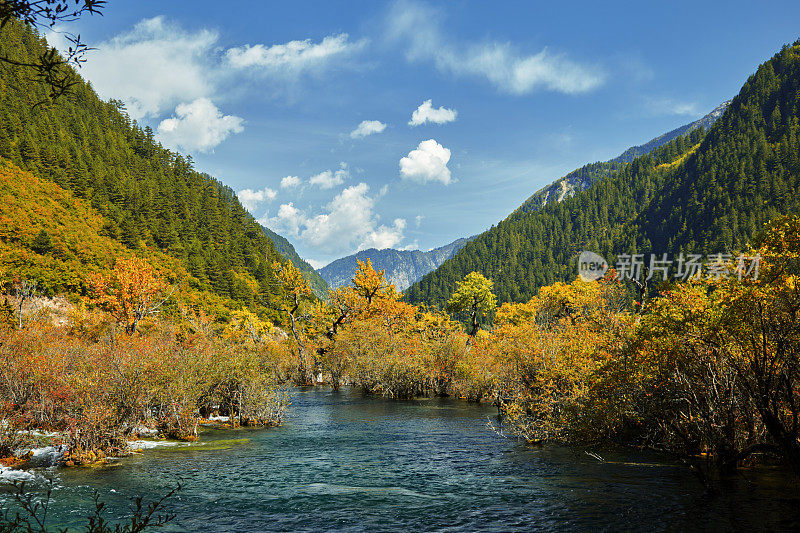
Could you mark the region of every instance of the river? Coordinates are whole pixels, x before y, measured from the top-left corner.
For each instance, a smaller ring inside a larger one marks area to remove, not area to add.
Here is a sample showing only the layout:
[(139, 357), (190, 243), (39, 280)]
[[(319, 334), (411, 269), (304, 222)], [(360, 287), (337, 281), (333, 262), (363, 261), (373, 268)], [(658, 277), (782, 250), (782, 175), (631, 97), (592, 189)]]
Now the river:
[(200, 444), (156, 447), (103, 468), (39, 469), (30, 487), (41, 487), (44, 476), (54, 477), (54, 489), (49, 522), (76, 526), (85, 522), (95, 489), (109, 506), (109, 518), (121, 516), (134, 496), (156, 499), (180, 481), (184, 488), (168, 502), (168, 510), (179, 515), (167, 531), (522, 531), (539, 530), (604, 531), (635, 530), (796, 530), (800, 528), (800, 491), (798, 485), (776, 470), (747, 471), (729, 482), (722, 494), (709, 495), (687, 469), (655, 454), (599, 451), (604, 463), (581, 451), (550, 446), (535, 447), (499, 436), (488, 425), (496, 413), (491, 407), (444, 399), (401, 402), (362, 396), (358, 391), (296, 390), (285, 426), (259, 430), (208, 430), (201, 434)]

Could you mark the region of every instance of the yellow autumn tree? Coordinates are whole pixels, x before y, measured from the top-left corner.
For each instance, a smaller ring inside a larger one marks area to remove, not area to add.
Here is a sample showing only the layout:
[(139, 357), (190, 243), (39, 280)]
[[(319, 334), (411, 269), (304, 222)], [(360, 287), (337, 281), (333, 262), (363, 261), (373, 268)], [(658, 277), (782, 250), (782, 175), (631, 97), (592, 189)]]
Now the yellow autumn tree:
[(302, 274), (292, 263), (288, 261), (284, 263), (278, 262), (273, 262), (273, 270), (276, 274), (278, 289), (274, 306), (283, 316), (290, 329), (297, 350), (298, 360), (298, 383), (304, 385), (313, 384), (315, 376), (317, 363), (314, 352), (308, 345), (309, 340), (305, 332), (311, 315), (310, 310), (312, 304), (315, 299), (309, 286)]
[(496, 314), (495, 327), (491, 335), (477, 343), (476, 349), (486, 352), (483, 363), (495, 369), (495, 387), (494, 394), (510, 431), (531, 441), (560, 440), (574, 440), (581, 429), (584, 408), (593, 386), (599, 378), (599, 372), (623, 347), (622, 341), (631, 327), (632, 319), (616, 305), (622, 286), (606, 280), (586, 282), (579, 279), (570, 284), (558, 283), (541, 289), (539, 295), (522, 304), (504, 304)]

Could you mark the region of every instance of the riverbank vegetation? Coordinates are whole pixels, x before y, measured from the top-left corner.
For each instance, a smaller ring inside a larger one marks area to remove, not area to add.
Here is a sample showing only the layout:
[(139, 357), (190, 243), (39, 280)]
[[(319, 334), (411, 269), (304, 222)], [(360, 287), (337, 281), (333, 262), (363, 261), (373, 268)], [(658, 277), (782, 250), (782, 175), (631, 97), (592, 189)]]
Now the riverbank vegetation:
[[(623, 444), (666, 451), (688, 462), (706, 480), (759, 460), (780, 461), (798, 473), (800, 422), (800, 287), (800, 217), (779, 218), (767, 225), (749, 255), (760, 258), (759, 277), (742, 276), (735, 261), (725, 265), (726, 275), (709, 276), (707, 272), (689, 282), (666, 281), (643, 302), (639, 288), (630, 286), (611, 270), (602, 280), (551, 284), (526, 303), (502, 305), (489, 328), (470, 335), (446, 314), (406, 304), (369, 264), (360, 264), (350, 286), (334, 290), (327, 302), (309, 302), (305, 312), (294, 312), (297, 335), (288, 337), (282, 354), (295, 362), (282, 365), (295, 370), (283, 376), (299, 384), (330, 383), (335, 387), (345, 383), (397, 399), (448, 394), (469, 400), (494, 402), (502, 414), (504, 431), (535, 443), (554, 442), (590, 445)], [(482, 295), (488, 285), (470, 277), (454, 291), (460, 301), (467, 300), (471, 286)]]
[[(281, 422), (287, 403), (285, 385), (348, 385), (396, 399), (441, 395), (494, 403), (501, 413), (503, 432), (535, 443), (556, 442), (586, 445), (628, 445), (663, 450), (688, 462), (707, 480), (758, 460), (780, 461), (800, 474), (800, 287), (800, 217), (780, 218), (767, 225), (750, 254), (761, 256), (759, 278), (736, 276), (735, 264), (728, 265), (731, 275), (665, 283), (645, 302), (611, 270), (601, 280), (551, 284), (526, 303), (506, 304), (495, 310), (492, 324), (472, 335), (446, 313), (404, 303), (399, 294), (369, 263), (360, 263), (350, 285), (331, 291), (326, 301), (316, 300), (303, 277), (290, 262), (271, 266), (278, 275), (272, 305), (280, 320), (274, 324), (242, 308), (224, 319), (178, 303), (168, 284), (143, 260), (122, 260), (102, 279), (95, 278), (89, 305), (76, 304), (61, 326), (44, 316), (26, 316), (21, 329), (13, 305), (4, 303), (0, 356), (4, 456), (23, 446), (20, 430), (63, 431), (67, 464), (88, 463), (125, 450), (128, 439), (150, 427), (171, 438), (196, 439), (198, 424), (213, 414), (229, 416), (234, 425), (273, 425)], [(469, 301), (470, 290), (484, 302), (492, 284), (475, 276), (467, 279), (454, 292), (460, 301)]]
[[(25, 448), (32, 432), (54, 432), (65, 453), (59, 460), (67, 465), (93, 463), (127, 451), (129, 440), (142, 434), (186, 440), (196, 440), (199, 423), (213, 414), (226, 417), (232, 426), (268, 426), (280, 424), (289, 400), (274, 370), (273, 346), (260, 340), (276, 331), (247, 310), (233, 311), (224, 325), (213, 326), (205, 311), (186, 306), (193, 294), (177, 293), (179, 285), (170, 286), (162, 273), (140, 258), (119, 259), (112, 270), (86, 281), (93, 288), (88, 299), (63, 302), (62, 308), (35, 304), (51, 301), (35, 294), (36, 284), (25, 280), (14, 281), (12, 293), (0, 302), (0, 455), (13, 465), (14, 452)], [(26, 313), (23, 297), (32, 302)]]
[[(187, 440), (196, 440), (199, 421), (215, 413), (229, 417), (233, 425), (275, 425), (281, 422), (287, 399), (270, 372), (267, 357), (261, 350), (203, 336), (182, 338), (169, 328), (155, 326), (145, 334), (134, 336), (101, 333), (101, 338), (80, 334), (81, 330), (102, 328), (94, 314), (78, 318), (69, 328), (34, 325), (19, 331), (0, 331), (0, 386), (4, 400), (1, 412), (7, 439), (20, 438), (21, 431), (40, 430), (62, 432), (65, 448), (64, 462), (89, 463), (127, 451), (127, 441), (135, 436), (158, 432), (165, 437)], [(7, 454), (25, 443), (3, 442)]]

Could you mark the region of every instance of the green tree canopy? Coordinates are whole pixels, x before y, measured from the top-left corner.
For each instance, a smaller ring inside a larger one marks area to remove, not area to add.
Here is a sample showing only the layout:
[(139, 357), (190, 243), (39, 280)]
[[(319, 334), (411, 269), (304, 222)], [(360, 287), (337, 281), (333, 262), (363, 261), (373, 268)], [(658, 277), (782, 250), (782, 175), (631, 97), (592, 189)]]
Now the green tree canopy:
[(492, 291), (493, 282), (477, 272), (471, 272), (465, 276), (464, 280), (458, 283), (456, 289), (447, 304), (447, 311), (452, 314), (464, 313), (468, 315), (470, 323), (470, 335), (474, 336), (478, 331), (480, 321), (495, 309), (497, 302), (496, 298)]

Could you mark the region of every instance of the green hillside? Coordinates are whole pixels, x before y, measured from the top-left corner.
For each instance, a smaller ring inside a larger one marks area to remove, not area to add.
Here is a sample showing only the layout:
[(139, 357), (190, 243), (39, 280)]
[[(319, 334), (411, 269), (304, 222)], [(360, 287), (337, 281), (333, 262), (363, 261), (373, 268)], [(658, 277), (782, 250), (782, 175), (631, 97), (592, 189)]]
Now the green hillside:
[(639, 240), (657, 250), (694, 250), (706, 252), (741, 248), (764, 222), (781, 214), (797, 213), (800, 206), (800, 73), (800, 40), (792, 47), (787, 46), (750, 77), (726, 112), (709, 131), (702, 143), (658, 193), (631, 226), (640, 231)]
[[(30, 81), (30, 74), (23, 69), (4, 66), (0, 68), (0, 156), (39, 177), (49, 179), (91, 205), (106, 220), (101, 233), (132, 249), (155, 248), (177, 259), (199, 282), (201, 290), (209, 290), (240, 305), (265, 311), (267, 299), (275, 292), (271, 263), (282, 259), (262, 228), (240, 204), (233, 190), (208, 175), (194, 170), (192, 159), (166, 149), (154, 140), (153, 132), (130, 120), (120, 102), (102, 102), (87, 82), (82, 82), (72, 88), (70, 95), (51, 105), (34, 105), (46, 99), (45, 87)], [(46, 42), (25, 26), (12, 19), (0, 34), (0, 53), (21, 62), (31, 61), (47, 49)]]
[[(117, 259), (131, 257), (135, 253), (118, 241), (109, 237), (104, 230), (108, 223), (87, 201), (76, 197), (50, 180), (40, 178), (18, 168), (5, 159), (0, 158), (0, 286), (7, 290), (17, 280), (34, 280), (37, 284), (37, 293), (46, 296), (66, 295), (74, 302), (91, 293), (88, 281), (94, 274), (105, 274), (113, 267)], [(185, 271), (178, 260), (152, 248), (144, 248), (135, 251), (171, 282), (181, 280), (181, 289), (174, 295), (178, 306), (193, 306), (225, 321), (236, 303), (204, 290), (198, 280)], [(179, 311), (169, 304), (165, 310), (173, 315)]]
[(574, 279), (576, 254), (583, 249), (595, 250), (611, 259), (618, 253), (635, 251), (665, 253), (682, 251), (711, 252), (742, 249), (764, 222), (780, 213), (796, 213), (800, 208), (800, 158), (799, 153), (800, 42), (784, 48), (758, 69), (707, 133), (697, 130), (612, 171), (585, 191), (531, 213), (519, 210), (465, 246), (458, 254), (409, 289), (405, 297), (409, 302), (442, 305), (452, 292), (456, 282), (472, 271), (478, 271), (495, 281), (495, 290), (500, 302), (528, 300), (543, 285)]
[(293, 245), (285, 238), (279, 235), (268, 228), (263, 227), (263, 231), (271, 240), (276, 250), (286, 259), (292, 262), (295, 267), (300, 271), (308, 282), (312, 290), (317, 297), (321, 299), (327, 297), (329, 286), (327, 282), (319, 275), (315, 269), (298, 255)]

